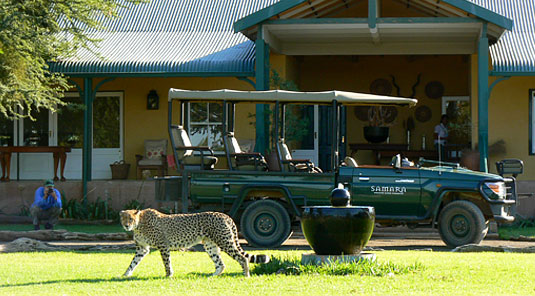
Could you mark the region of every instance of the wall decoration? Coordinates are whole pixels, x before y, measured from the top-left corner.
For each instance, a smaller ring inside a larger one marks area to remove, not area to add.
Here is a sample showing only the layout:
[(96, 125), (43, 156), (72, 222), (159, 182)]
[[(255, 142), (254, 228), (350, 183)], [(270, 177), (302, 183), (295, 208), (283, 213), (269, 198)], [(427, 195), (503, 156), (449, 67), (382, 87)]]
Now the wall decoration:
[(380, 95), (390, 95), (392, 91), (392, 86), (388, 80), (380, 78), (373, 81), (370, 85), (370, 93)]
[(425, 88), (425, 92), (428, 97), (432, 99), (438, 99), (442, 97), (444, 93), (444, 87), (442, 83), (438, 81), (432, 81), (428, 83), (427, 84)]
[(426, 122), (430, 120), (432, 116), (432, 112), (430, 108), (429, 107), (425, 105), (421, 105), (415, 109), (415, 117), (418, 121), (422, 122)]
[(357, 106), (355, 107), (354, 108), (354, 113), (357, 118), (358, 119), (362, 121), (368, 121), (369, 114), (368, 116), (370, 106)]
[[(381, 114), (381, 121), (385, 123), (385, 124), (389, 124), (391, 123), (397, 118), (398, 112), (397, 108), (393, 106), (381, 106), (382, 111)], [(371, 118), (370, 109), (373, 107), (367, 106), (358, 106), (354, 108), (354, 113), (357, 118), (358, 119), (362, 121), (371, 121), (370, 116)]]

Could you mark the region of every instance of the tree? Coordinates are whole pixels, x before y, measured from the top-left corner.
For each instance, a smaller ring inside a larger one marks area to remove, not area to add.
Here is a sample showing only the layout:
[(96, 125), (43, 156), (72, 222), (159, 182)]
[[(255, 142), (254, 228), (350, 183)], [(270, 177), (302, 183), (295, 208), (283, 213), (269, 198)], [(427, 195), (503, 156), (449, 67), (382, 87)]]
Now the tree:
[(68, 89), (67, 78), (60, 73), (50, 73), (48, 63), (56, 61), (60, 58), (72, 57), (80, 47), (90, 50), (91, 46), (96, 44), (98, 40), (93, 39), (86, 33), (91, 29), (104, 29), (97, 19), (116, 17), (116, 9), (128, 2), (138, 2), (134, 0), (18, 0), (0, 0), (0, 111), (5, 117), (12, 118), (31, 117), (30, 112), (34, 110), (46, 109), (55, 110), (57, 106), (66, 104), (61, 100), (64, 91)]

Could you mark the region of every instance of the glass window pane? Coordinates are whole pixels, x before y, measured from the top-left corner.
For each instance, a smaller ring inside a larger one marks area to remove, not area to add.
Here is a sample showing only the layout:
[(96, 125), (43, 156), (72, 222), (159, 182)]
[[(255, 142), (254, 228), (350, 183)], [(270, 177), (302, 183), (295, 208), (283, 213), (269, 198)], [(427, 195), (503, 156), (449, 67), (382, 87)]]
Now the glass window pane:
[(449, 135), (448, 140), (449, 144), (469, 144), (471, 141), (471, 130), (470, 105), (469, 101), (463, 101), (460, 100), (456, 101), (448, 101), (446, 108), (446, 113), (449, 119)]
[(208, 119), (207, 114), (207, 103), (190, 103), (190, 121), (193, 122), (207, 122)]
[(222, 118), (223, 108), (221, 103), (209, 103), (209, 117), (210, 115), (209, 121), (212, 123), (216, 122), (220, 123), (224, 120)]
[(48, 140), (49, 138), (48, 134), (49, 128), (49, 111), (44, 109), (40, 110), (39, 112), (34, 110), (31, 112), (32, 116), (35, 120), (32, 120), (26, 117), (23, 121), (24, 129), (23, 133), (24, 137), (24, 146), (49, 146)]
[(67, 97), (62, 100), (69, 104), (61, 107), (57, 112), (58, 128), (58, 146), (69, 146), (75, 148), (82, 148), (83, 144), (83, 127), (84, 111), (85, 105), (83, 105), (80, 97)]
[(14, 136), (14, 121), (10, 119), (6, 118), (2, 115), (0, 115), (0, 145), (3, 146), (13, 146)]
[(97, 97), (93, 104), (93, 148), (120, 148), (120, 99), (117, 97)]
[(222, 125), (211, 125), (210, 128), (210, 141), (211, 139), (210, 147), (211, 147), (213, 151), (224, 151), (223, 136), (223, 129)]
[(208, 141), (209, 137), (208, 132), (208, 127), (205, 125), (192, 125), (190, 128), (190, 135), (191, 141), (193, 146), (208, 146)]

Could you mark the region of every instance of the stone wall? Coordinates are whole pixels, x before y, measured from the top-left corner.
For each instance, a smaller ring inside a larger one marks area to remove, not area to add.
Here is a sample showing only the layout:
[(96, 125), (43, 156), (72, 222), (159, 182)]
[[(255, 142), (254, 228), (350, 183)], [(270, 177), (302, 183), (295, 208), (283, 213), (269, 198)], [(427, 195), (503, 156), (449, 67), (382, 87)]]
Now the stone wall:
[[(174, 203), (164, 203), (155, 201), (155, 181), (149, 180), (97, 180), (88, 182), (88, 200), (93, 203), (97, 198), (104, 199), (109, 198), (112, 207), (116, 210), (123, 209), (124, 205), (132, 200), (136, 200), (144, 203), (146, 207), (160, 208), (163, 207), (174, 207)], [(13, 181), (0, 183), (0, 214), (6, 214), (10, 215), (19, 214), (24, 207), (29, 208), (33, 202), (35, 190), (44, 183), (40, 180), (38, 181)], [(56, 188), (69, 200), (74, 198), (82, 201), (82, 183), (79, 181), (67, 181), (63, 182), (57, 181)]]

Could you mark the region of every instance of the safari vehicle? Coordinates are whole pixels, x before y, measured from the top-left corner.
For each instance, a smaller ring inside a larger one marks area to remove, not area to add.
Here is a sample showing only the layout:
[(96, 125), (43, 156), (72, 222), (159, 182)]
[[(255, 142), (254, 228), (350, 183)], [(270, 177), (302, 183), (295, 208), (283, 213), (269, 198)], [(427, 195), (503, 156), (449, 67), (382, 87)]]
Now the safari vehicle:
[[(510, 222), (515, 219), (509, 215), (509, 208), (516, 202), (515, 178), (504, 178), (498, 175), (472, 171), (450, 163), (433, 163), (429, 166), (402, 166), (402, 158), (397, 154), (390, 166), (359, 165), (350, 156), (340, 160), (340, 146), (345, 144), (340, 134), (340, 106), (382, 105), (413, 106), (418, 102), (414, 99), (335, 91), (324, 92), (250, 91), (219, 90), (215, 91), (196, 91), (169, 89), (169, 132), (179, 176), (157, 178), (156, 195), (159, 200), (174, 200), (182, 203), (182, 212), (219, 211), (229, 214), (236, 222), (249, 244), (262, 247), (278, 247), (290, 237), (293, 223), (298, 223), (303, 206), (329, 205), (329, 193), (340, 184), (351, 192), (351, 205), (372, 206), (376, 208), (376, 222), (387, 225), (406, 224), (410, 226), (426, 226), (437, 227), (444, 242), (451, 247), (472, 243), (478, 244), (486, 235), (489, 221)], [(293, 159), (284, 142), (284, 112), (288, 104), (317, 104), (331, 106), (330, 134), (332, 146), (330, 168), (325, 171), (318, 170), (311, 161)], [(241, 103), (275, 104), (274, 115), (280, 171), (269, 170), (261, 153), (242, 153), (233, 134), (235, 105)], [(209, 147), (192, 147), (187, 131), (189, 102), (222, 102), (224, 139), (228, 169), (213, 169), (218, 158)], [(173, 124), (174, 109), (177, 101), (181, 107), (178, 117), (179, 124)]]

